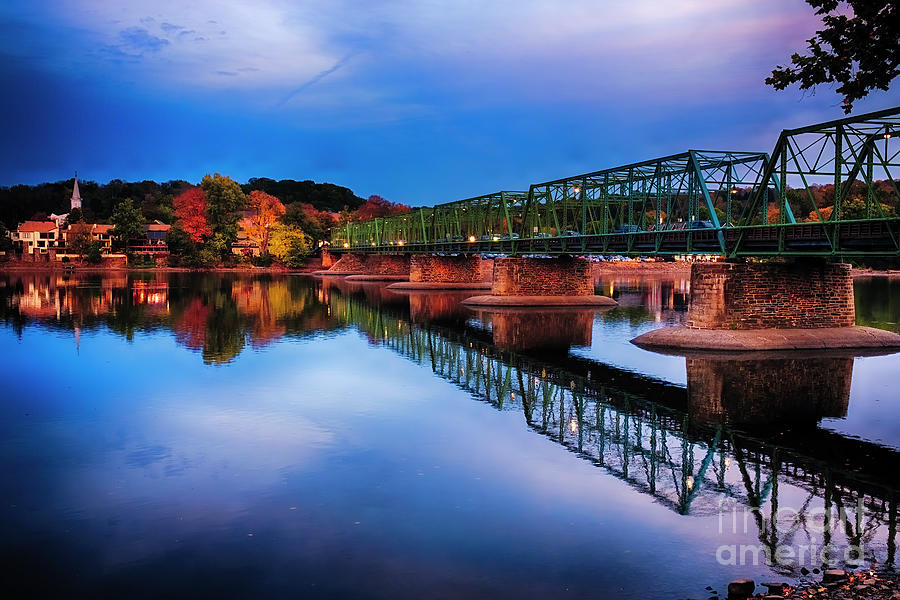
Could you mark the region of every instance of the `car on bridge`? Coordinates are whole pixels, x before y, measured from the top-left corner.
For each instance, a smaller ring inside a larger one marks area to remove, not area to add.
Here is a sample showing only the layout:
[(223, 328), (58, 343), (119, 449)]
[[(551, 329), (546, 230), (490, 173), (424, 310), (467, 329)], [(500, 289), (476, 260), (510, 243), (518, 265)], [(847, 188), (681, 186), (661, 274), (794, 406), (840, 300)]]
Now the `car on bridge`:
[(616, 234), (629, 233), (637, 233), (643, 231), (639, 225), (633, 225), (629, 224), (627, 225), (622, 225), (616, 228), (612, 233)]

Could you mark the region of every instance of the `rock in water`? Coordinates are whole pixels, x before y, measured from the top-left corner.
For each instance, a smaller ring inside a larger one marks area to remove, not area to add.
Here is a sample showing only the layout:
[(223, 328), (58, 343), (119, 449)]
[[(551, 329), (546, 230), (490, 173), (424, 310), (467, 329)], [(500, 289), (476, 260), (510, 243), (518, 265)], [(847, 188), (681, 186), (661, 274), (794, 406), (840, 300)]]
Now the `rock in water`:
[(828, 569), (823, 574), (823, 583), (829, 583), (842, 581), (847, 578), (847, 574), (843, 570), (839, 569)]
[(741, 579), (730, 582), (728, 586), (728, 598), (733, 600), (740, 599), (745, 599), (752, 595), (755, 589), (755, 581), (748, 579)]

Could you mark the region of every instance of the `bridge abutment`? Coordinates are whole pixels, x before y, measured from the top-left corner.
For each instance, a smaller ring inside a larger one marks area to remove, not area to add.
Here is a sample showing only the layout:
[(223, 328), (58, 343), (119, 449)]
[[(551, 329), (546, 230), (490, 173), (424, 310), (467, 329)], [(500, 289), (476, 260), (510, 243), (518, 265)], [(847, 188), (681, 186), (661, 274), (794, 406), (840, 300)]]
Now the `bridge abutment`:
[(316, 271), (315, 274), (322, 275), (348, 275), (366, 273), (365, 254), (343, 253), (328, 269), (321, 271)]
[(564, 306), (612, 306), (617, 303), (610, 298), (594, 294), (591, 262), (587, 259), (564, 256), (557, 258), (537, 258), (511, 257), (495, 259), (491, 295), (477, 296), (467, 299), (464, 304), (476, 306), (530, 306), (541, 307)]
[(493, 268), (493, 261), (484, 259), (476, 255), (443, 256), (426, 254), (413, 254), (409, 260), (409, 281), (391, 285), (391, 289), (426, 290), (481, 289), (489, 289)]
[(765, 350), (788, 349), (900, 347), (900, 335), (872, 328), (856, 326), (852, 276), (849, 264), (806, 261), (791, 263), (695, 263), (691, 271), (691, 296), (686, 326), (665, 328), (649, 332), (634, 339), (634, 344), (649, 347), (721, 350)]

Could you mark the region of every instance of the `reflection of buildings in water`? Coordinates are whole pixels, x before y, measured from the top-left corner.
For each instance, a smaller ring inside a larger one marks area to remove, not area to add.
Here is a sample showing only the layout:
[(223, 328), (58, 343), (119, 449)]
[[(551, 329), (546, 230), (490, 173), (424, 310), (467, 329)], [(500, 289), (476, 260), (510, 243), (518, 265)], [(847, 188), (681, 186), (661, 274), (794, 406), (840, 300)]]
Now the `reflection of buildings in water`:
[(750, 425), (769, 424), (789, 425), (795, 423), (815, 423), (824, 417), (842, 417), (846, 415), (849, 402), (851, 379), (854, 360), (852, 356), (794, 358), (787, 355), (777, 358), (758, 359), (686, 357), (687, 384), (689, 411), (692, 417), (706, 422)]
[(133, 285), (130, 303), (150, 308), (155, 312), (164, 313), (168, 311), (168, 286), (166, 280), (137, 280), (130, 283), (126, 275), (83, 276), (48, 273), (20, 273), (8, 284), (15, 292), (10, 301), (22, 315), (36, 319), (60, 319), (66, 316), (76, 319), (84, 319), (111, 313), (121, 300), (118, 296), (120, 290), (128, 290)]
[(494, 343), (498, 348), (517, 351), (542, 349), (567, 350), (572, 346), (591, 346), (594, 310), (556, 310), (552, 311), (536, 310), (491, 310), (477, 312), (480, 321), (491, 328)]
[[(168, 299), (169, 286), (167, 280), (161, 279), (155, 279), (153, 280), (141, 280), (132, 282), (131, 290), (132, 304), (145, 306), (156, 312), (168, 312), (169, 308)], [(127, 287), (127, 281), (124, 281), (120, 287)]]
[(630, 277), (601, 278), (595, 281), (597, 292), (616, 299), (620, 306), (639, 306), (648, 310), (655, 321), (670, 320), (678, 313), (683, 314), (687, 309), (690, 296), (690, 277), (681, 276), (663, 277), (642, 275)]

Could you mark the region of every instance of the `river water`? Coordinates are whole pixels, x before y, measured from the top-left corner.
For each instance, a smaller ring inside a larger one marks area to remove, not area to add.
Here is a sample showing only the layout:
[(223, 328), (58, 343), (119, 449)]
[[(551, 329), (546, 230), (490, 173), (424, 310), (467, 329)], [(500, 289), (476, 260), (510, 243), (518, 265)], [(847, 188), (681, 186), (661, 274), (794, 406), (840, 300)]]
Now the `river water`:
[[(4, 391), (0, 409), (0, 522), (6, 587), (18, 596), (69, 597), (554, 598), (700, 598), (738, 577), (791, 582), (828, 563), (854, 567), (895, 562), (897, 499), (900, 488), (900, 355), (778, 354), (744, 356), (658, 354), (639, 349), (628, 340), (651, 329), (684, 321), (690, 284), (685, 277), (600, 278), (596, 289), (621, 305), (605, 311), (484, 312), (461, 307), (465, 293), (393, 293), (386, 286), (307, 277), (174, 274), (82, 275), (0, 273), (0, 348)], [(855, 282), (858, 323), (900, 331), (900, 281), (874, 278)]]

